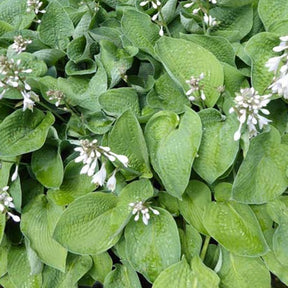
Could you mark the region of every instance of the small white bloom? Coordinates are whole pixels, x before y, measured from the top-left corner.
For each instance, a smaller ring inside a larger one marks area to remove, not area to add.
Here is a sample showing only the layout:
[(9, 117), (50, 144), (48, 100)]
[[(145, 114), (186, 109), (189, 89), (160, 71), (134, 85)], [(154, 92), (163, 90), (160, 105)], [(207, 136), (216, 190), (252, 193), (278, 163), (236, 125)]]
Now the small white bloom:
[(193, 9), (192, 14), (197, 15), (195, 14), (199, 14), (197, 13), (202, 9), (198, 8), (195, 8), (197, 9)]
[(12, 209), (16, 207), (15, 206), (13, 202), (13, 198), (10, 196), (8, 192), (9, 186), (6, 186), (1, 189), (0, 190), (0, 212), (3, 213), (7, 213), (9, 217), (11, 217), (15, 222), (19, 222), (20, 221), (20, 217), (9, 212), (9, 209), (12, 208)]
[(191, 3), (187, 3), (182, 6), (185, 8), (189, 8), (193, 6), (194, 4), (193, 0)]
[(140, 201), (133, 203), (129, 203), (129, 205), (132, 210), (132, 214), (135, 215), (134, 220), (137, 221), (138, 221), (140, 217), (140, 212), (142, 215), (142, 220), (145, 225), (148, 225), (149, 219), (150, 219), (149, 210), (152, 211), (153, 214), (158, 215), (160, 214), (159, 211), (150, 207), (148, 207), (142, 202), (144, 201)]
[(204, 16), (203, 19), (205, 24), (209, 27), (216, 26), (217, 24), (216, 18), (213, 18), (212, 16), (205, 13), (204, 12)]
[(10, 212), (7, 212), (8, 215), (12, 218), (14, 222), (20, 222), (20, 220), (21, 220), (19, 216), (15, 215)]
[(22, 34), (14, 37), (14, 42), (11, 47), (11, 48), (17, 52), (17, 54), (19, 54), (26, 50), (27, 46), (32, 43), (32, 40), (23, 38)]
[(112, 174), (110, 178), (108, 180), (106, 185), (109, 190), (113, 192), (115, 191), (116, 187), (116, 179), (115, 175), (117, 171), (116, 169), (115, 169)]
[(106, 178), (107, 173), (106, 170), (105, 166), (105, 162), (103, 162), (101, 167), (99, 171), (94, 175), (92, 179), (92, 183), (98, 184), (99, 186), (103, 186)]
[(209, 0), (209, 2), (211, 2), (213, 4), (217, 4), (217, 0)]
[(256, 136), (258, 132), (257, 127), (257, 123), (260, 130), (265, 126), (269, 124), (270, 120), (259, 114), (260, 112), (266, 115), (269, 115), (269, 111), (264, 108), (270, 101), (271, 95), (266, 95), (260, 96), (256, 90), (253, 87), (251, 88), (240, 89), (240, 93), (236, 93), (236, 97), (234, 98), (235, 106), (229, 109), (230, 113), (236, 112), (238, 120), (240, 124), (238, 129), (234, 135), (234, 140), (237, 141), (241, 138), (241, 129), (246, 122), (248, 129), (250, 138)]
[(44, 10), (40, 10), (40, 9), (42, 5), (44, 3), (38, 0), (27, 0), (27, 7), (26, 12), (28, 12), (28, 13), (33, 11), (36, 15), (40, 13), (46, 13), (46, 11)]
[(159, 36), (162, 36), (160, 37), (164, 36), (164, 31), (163, 26), (161, 26), (159, 32)]
[(19, 165), (16, 164), (15, 170), (11, 177), (11, 180), (12, 182), (16, 180), (18, 176), (18, 171)]
[(267, 67), (269, 72), (273, 72), (276, 73), (278, 69), (279, 63), (280, 65), (281, 59), (284, 57), (282, 56), (276, 56), (278, 57), (273, 57), (271, 58), (266, 62), (265, 67)]

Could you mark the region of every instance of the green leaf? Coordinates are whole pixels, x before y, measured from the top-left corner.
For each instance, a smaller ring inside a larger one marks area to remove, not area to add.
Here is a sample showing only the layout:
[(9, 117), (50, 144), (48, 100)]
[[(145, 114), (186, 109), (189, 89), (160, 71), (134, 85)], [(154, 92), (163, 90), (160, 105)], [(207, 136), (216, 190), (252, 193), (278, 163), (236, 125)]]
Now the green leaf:
[(159, 27), (155, 24), (151, 22), (151, 18), (148, 15), (135, 10), (127, 9), (123, 11), (123, 16), (121, 22), (121, 27), (124, 34), (131, 42), (135, 46), (153, 56), (155, 53), (153, 47), (156, 41), (156, 40), (160, 38), (159, 33)]
[(189, 101), (187, 97), (183, 92), (170, 77), (167, 72), (159, 77), (155, 83), (154, 88), (148, 93), (147, 98), (147, 102), (149, 106), (163, 110), (168, 110), (173, 111), (176, 113), (183, 113), (185, 110), (185, 105), (190, 105)]
[(77, 75), (83, 75), (94, 74), (96, 71), (97, 67), (94, 61), (90, 59), (84, 59), (76, 62), (71, 61), (68, 61), (65, 67), (65, 73), (70, 76)]
[(48, 188), (56, 188), (60, 186), (62, 182), (63, 178), (63, 165), (61, 157), (59, 150), (57, 146), (48, 144), (44, 144), (40, 149), (32, 153), (31, 167), (34, 174), (39, 182), (44, 186)]
[(134, 88), (121, 87), (116, 89), (111, 89), (107, 91), (100, 95), (99, 100), (99, 102), (103, 109), (108, 115), (119, 116), (124, 112), (129, 109), (137, 115), (141, 114), (140, 113), (140, 110), (138, 96)]
[[(287, 259), (288, 251), (286, 243), (287, 238), (288, 234), (287, 227), (288, 229), (288, 220), (287, 215), (283, 215), (285, 216), (280, 217), (279, 225), (276, 229), (273, 236), (273, 251), (275, 256), (280, 263), (285, 266), (288, 266), (288, 261)], [(278, 209), (276, 210), (279, 210), (279, 206)]]
[(190, 262), (193, 257), (200, 254), (202, 243), (202, 239), (200, 234), (199, 233), (192, 225), (186, 224), (185, 226), (185, 230), (179, 229), (179, 233), (181, 242), (181, 254), (184, 255), (188, 262)]
[(92, 265), (92, 261), (90, 256), (82, 256), (69, 254), (67, 258), (67, 262), (66, 266), (65, 273), (48, 266), (46, 266), (43, 272), (43, 287), (48, 288), (74, 288), (78, 287), (77, 282), (88, 272)]
[(14, 29), (13, 26), (8, 23), (4, 21), (1, 21), (0, 19), (0, 36), (1, 36), (7, 32), (12, 31)]
[(230, 7), (238, 7), (247, 5), (252, 4), (256, 2), (255, 0), (239, 0), (235, 2), (234, 0), (217, 0), (217, 5), (225, 6)]
[(33, 13), (28, 13), (26, 12), (27, 6), (27, 1), (25, 0), (2, 0), (0, 3), (0, 19), (10, 24), (19, 30), (23, 29), (30, 25), (30, 24), (35, 16), (35, 14)]
[(123, 260), (124, 265), (116, 264), (115, 265), (115, 269), (109, 273), (105, 279), (104, 284), (105, 288), (140, 288), (142, 287), (136, 272), (132, 269), (128, 262), (124, 261)]
[(127, 217), (127, 213), (115, 216), (116, 209), (115, 208), (118, 201), (117, 197), (112, 194), (107, 194), (101, 192), (91, 193), (77, 199), (69, 205), (60, 218), (55, 228), (53, 238), (70, 251), (79, 254), (96, 254), (101, 253), (107, 250), (111, 247), (118, 241), (121, 228)]
[(56, 0), (54, 0), (45, 8), (46, 12), (43, 16), (40, 23), (39, 28), (39, 36), (41, 41), (47, 45), (57, 49), (64, 50), (67, 46), (69, 42), (69, 36), (72, 36), (74, 28), (73, 23), (69, 16), (61, 4)]
[(208, 234), (203, 224), (203, 219), (205, 207), (211, 202), (211, 192), (207, 185), (197, 180), (192, 180), (187, 187), (184, 194), (183, 193), (182, 201), (179, 200), (179, 209), (185, 220), (203, 234)]
[(103, 283), (105, 278), (112, 269), (112, 260), (108, 252), (106, 252), (96, 255), (91, 255), (93, 261), (93, 265), (89, 272), (89, 274), (96, 282), (96, 280), (102, 283)]
[(163, 271), (162, 272), (157, 278), (153, 284), (153, 288), (173, 288), (177, 287), (186, 288), (190, 288), (192, 283), (193, 283), (193, 276), (191, 271), (189, 265), (184, 257), (183, 258), (180, 263), (179, 262), (170, 266)]
[(288, 276), (287, 272), (288, 266), (286, 266), (279, 262), (279, 260), (278, 260), (272, 250), (266, 254), (267, 255), (262, 256), (265, 263), (269, 270), (275, 275), (286, 285), (288, 285)]
[(86, 57), (90, 55), (85, 55), (84, 52), (86, 45), (87, 41), (85, 36), (81, 36), (71, 41), (67, 47), (67, 55), (69, 58), (71, 60), (76, 62), (82, 59), (84, 55), (84, 58), (88, 58)]
[(264, 33), (259, 33), (254, 36), (250, 38), (245, 47), (245, 50), (251, 59), (252, 61), (252, 72), (251, 70), (252, 85), (260, 94), (265, 93), (265, 91), (272, 81), (273, 77), (273, 73), (269, 72), (267, 67), (264, 66), (270, 57), (277, 55), (278, 57), (278, 53), (273, 52), (273, 48), (279, 44), (279, 39), (274, 33), (262, 32)]
[(22, 196), (21, 185), (20, 177), (18, 176), (15, 181), (11, 182), (9, 188), (9, 193), (13, 199), (13, 204), (14, 202), (15, 208), (14, 208), (17, 212), (21, 213), (22, 200)]
[(43, 287), (42, 284), (42, 278), (41, 274), (33, 275), (30, 272), (30, 268), (28, 260), (26, 251), (24, 247), (20, 247), (12, 246), (9, 251), (8, 258), (8, 274), (12, 283), (18, 288), (39, 288)]
[(47, 71), (47, 67), (45, 63), (41, 60), (37, 59), (38, 58), (34, 55), (29, 53), (23, 52), (13, 57), (14, 61), (21, 60), (21, 64), (20, 67), (24, 69), (28, 69), (26, 68), (32, 69), (32, 72), (27, 75), (26, 73), (25, 76), (32, 77), (36, 77), (43, 76), (45, 75)]
[(129, 203), (138, 201), (140, 199), (145, 200), (153, 195), (153, 190), (149, 180), (141, 180), (135, 181), (125, 187), (121, 192), (121, 198), (114, 195), (100, 192), (94, 193), (90, 193), (77, 199), (69, 205), (62, 215), (57, 224), (54, 233), (54, 238), (71, 252), (75, 252), (79, 254), (98, 254), (104, 252), (116, 244), (120, 237), (122, 230), (126, 224), (130, 215)]
[[(145, 141), (141, 127), (137, 119), (131, 110), (126, 110), (118, 119), (114, 125), (109, 135), (108, 140), (108, 145), (114, 153), (128, 156), (129, 162), (129, 168), (134, 169), (132, 170), (139, 174), (144, 178), (149, 178), (152, 176), (150, 168), (147, 149)], [(128, 172), (123, 171), (124, 175), (131, 179), (136, 178), (133, 174), (129, 176)]]
[(43, 49), (34, 52), (33, 55), (37, 57), (38, 60), (41, 60), (45, 62), (48, 66), (52, 66), (56, 64), (58, 60), (59, 60), (65, 56), (66, 55), (63, 51), (56, 49)]
[(237, 155), (239, 147), (238, 141), (234, 141), (233, 136), (238, 127), (238, 121), (232, 116), (225, 116), (215, 109), (211, 108), (203, 110), (199, 113), (203, 127), (203, 132), (201, 144), (198, 152), (198, 156), (195, 160), (193, 168), (204, 180), (211, 184), (226, 171), (233, 163)]
[(224, 62), (232, 66), (235, 66), (235, 53), (232, 46), (229, 41), (225, 38), (220, 36), (200, 35), (194, 34), (183, 34), (181, 33), (179, 38), (184, 39), (190, 41), (201, 46), (209, 51), (215, 55), (220, 62)]
[(286, 190), (288, 183), (288, 178), (286, 172), (288, 164), (288, 152), (287, 145), (281, 143), (281, 138), (278, 130), (271, 126), (270, 131), (259, 135), (252, 139), (249, 148), (248, 152), (237, 173), (233, 186), (233, 199), (242, 203), (257, 204), (266, 203), (274, 199), (280, 195)]
[[(149, 281), (153, 282), (160, 273), (166, 268), (179, 261), (181, 249), (179, 236), (176, 223), (170, 213), (163, 209), (156, 207), (160, 214), (155, 216), (152, 212), (148, 225), (146, 225), (140, 221), (136, 222), (132, 220), (127, 226), (125, 230), (126, 254), (129, 261), (134, 269), (144, 275)], [(169, 253), (167, 253), (167, 249), (169, 249)]]
[(157, 41), (155, 48), (156, 53), (170, 76), (184, 91), (188, 91), (190, 86), (185, 82), (193, 76), (197, 77), (202, 73), (204, 73), (204, 78), (201, 82), (203, 85), (203, 90), (206, 96), (205, 104), (209, 107), (213, 107), (217, 101), (219, 96), (218, 87), (223, 85), (223, 81), (224, 79), (222, 66), (213, 54), (204, 48), (190, 41), (166, 37), (161, 37), (161, 39)]
[(96, 73), (91, 79), (88, 86), (87, 90), (81, 95), (81, 100), (79, 101), (79, 105), (84, 108), (94, 112), (96, 111), (100, 111), (101, 107), (98, 100), (100, 95), (106, 91), (107, 89), (108, 82), (107, 75), (102, 63), (101, 62), (98, 58), (95, 58), (95, 61), (98, 67), (98, 69)]
[[(235, 93), (235, 92), (239, 92), (241, 88), (247, 87), (246, 81), (247, 81), (245, 76), (237, 69), (234, 67), (224, 63), (221, 64), (223, 64), (224, 74), (224, 81), (225, 91), (228, 91), (233, 97)], [(228, 112), (227, 114), (230, 112), (226, 111)]]
[[(8, 251), (10, 244), (7, 240), (8, 239), (4, 238), (0, 240), (1, 241), (0, 244), (0, 279), (7, 273), (8, 255)], [(1, 218), (1, 214), (0, 216)]]
[(0, 125), (0, 133), (1, 137), (0, 150), (0, 156), (15, 156), (30, 152), (37, 150), (44, 144), (49, 128), (54, 122), (54, 116), (49, 112), (47, 112), (46, 117), (40, 110), (34, 109), (34, 111), (27, 110), (24, 112), (21, 110), (17, 110), (10, 115), (6, 117)]
[(153, 284), (153, 288), (160, 288), (164, 287), (169, 288), (179, 287), (184, 288), (188, 288), (192, 287), (199, 288), (217, 288), (219, 284), (220, 280), (215, 272), (210, 269), (203, 264), (199, 256), (195, 256), (191, 262), (191, 269), (184, 256), (182, 261), (172, 265), (162, 272)]
[(63, 247), (52, 238), (53, 231), (57, 221), (62, 213), (63, 209), (60, 207), (47, 200), (45, 195), (40, 195), (27, 205), (24, 210), (21, 218), (21, 230), (25, 236), (29, 239), (31, 247), (37, 254), (42, 261), (46, 264), (51, 266), (64, 272), (65, 271), (65, 267), (67, 252)]
[(261, 19), (266, 29), (267, 30), (274, 22), (287, 19), (288, 7), (288, 2), (284, 0), (275, 0), (272, 2), (268, 0), (260, 0), (258, 6), (258, 12)]
[(4, 232), (6, 224), (6, 214), (4, 213), (0, 213), (0, 242), (1, 244), (4, 234)]
[(222, 254), (223, 260), (221, 269), (218, 273), (221, 279), (221, 287), (226, 288), (248, 288), (252, 287), (259, 288), (270, 288), (271, 284), (270, 273), (263, 262), (259, 257), (255, 258), (249, 257), (237, 256), (230, 253), (224, 249), (222, 249)]
[(100, 43), (100, 58), (107, 73), (110, 84), (110, 88), (114, 87), (120, 80), (121, 78), (132, 65), (133, 60), (133, 56), (137, 55), (138, 49), (132, 46), (130, 50), (126, 50), (119, 48), (111, 42), (103, 39)]
[(263, 235), (259, 224), (256, 217), (251, 209), (248, 205), (237, 203), (233, 201), (223, 202), (218, 203), (214, 202), (207, 205), (205, 210), (203, 223), (209, 234), (229, 251), (237, 255), (246, 256), (252, 256), (254, 257), (266, 254), (269, 249)]
[(188, 184), (193, 162), (200, 144), (202, 133), (202, 127), (200, 119), (196, 112), (188, 108), (186, 108), (185, 112), (180, 120), (177, 114), (169, 111), (164, 111), (156, 113), (148, 122), (145, 129), (145, 136), (150, 154), (150, 159), (153, 167), (161, 179), (165, 188), (169, 194), (180, 199)]
[(227, 39), (231, 42), (239, 41), (245, 36), (249, 33), (252, 28), (253, 22), (253, 9), (251, 5), (247, 5), (240, 7), (216, 7), (210, 11), (211, 16), (213, 16), (220, 23), (212, 29), (210, 34), (213, 35), (225, 37)]

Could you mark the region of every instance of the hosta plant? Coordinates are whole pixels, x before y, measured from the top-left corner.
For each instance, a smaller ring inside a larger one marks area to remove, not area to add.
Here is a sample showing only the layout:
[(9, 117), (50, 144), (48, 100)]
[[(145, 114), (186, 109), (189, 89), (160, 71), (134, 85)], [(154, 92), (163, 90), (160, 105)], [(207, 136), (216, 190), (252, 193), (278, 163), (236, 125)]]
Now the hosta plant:
[(286, 0), (146, 0), (0, 0), (0, 286), (6, 288), (65, 288), (80, 287), (135, 288), (147, 287), (160, 288), (251, 288), (288, 287), (288, 166), (287, 108), (288, 92), (288, 5)]

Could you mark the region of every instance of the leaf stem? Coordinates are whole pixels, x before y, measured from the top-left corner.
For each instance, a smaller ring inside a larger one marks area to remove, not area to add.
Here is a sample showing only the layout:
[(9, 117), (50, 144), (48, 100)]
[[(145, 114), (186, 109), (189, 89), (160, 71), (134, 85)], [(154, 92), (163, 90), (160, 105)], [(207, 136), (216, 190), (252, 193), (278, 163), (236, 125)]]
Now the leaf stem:
[(210, 236), (206, 236), (205, 239), (201, 252), (200, 257), (202, 261), (204, 261), (206, 254), (209, 244), (211, 238)]

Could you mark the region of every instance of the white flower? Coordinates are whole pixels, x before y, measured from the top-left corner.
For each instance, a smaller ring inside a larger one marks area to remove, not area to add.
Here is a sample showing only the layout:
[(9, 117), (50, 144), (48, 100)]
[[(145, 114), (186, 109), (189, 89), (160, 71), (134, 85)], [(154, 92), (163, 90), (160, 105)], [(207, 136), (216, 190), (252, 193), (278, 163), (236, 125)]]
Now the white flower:
[(99, 184), (97, 185), (103, 186), (106, 178), (107, 173), (106, 170), (105, 166), (105, 162), (103, 162), (99, 171), (94, 175), (92, 179), (92, 183)]
[(278, 69), (278, 67), (284, 55), (281, 56), (273, 57), (268, 60), (265, 65), (265, 67), (267, 67), (269, 72), (273, 72), (276, 73)]
[(6, 186), (1, 189), (0, 190), (0, 212), (3, 213), (7, 212), (8, 216), (10, 216), (15, 222), (19, 222), (20, 221), (20, 217), (16, 215), (15, 215), (8, 211), (11, 208), (15, 208), (15, 206), (13, 202), (13, 198), (10, 196), (8, 192), (9, 186)]
[[(274, 76), (272, 84), (267, 88), (272, 89), (272, 93), (279, 94), (277, 95), (282, 96), (286, 99), (288, 99), (288, 73), (287, 75), (288, 69), (288, 36), (282, 36), (284, 37), (280, 37), (281, 42), (280, 42), (279, 46), (274, 47), (272, 51), (279, 52), (286, 51), (280, 56), (272, 57), (267, 61), (265, 66), (267, 67), (269, 71), (274, 73)], [(282, 62), (282, 66), (279, 70), (279, 67)]]
[(112, 174), (110, 178), (108, 180), (106, 185), (109, 190), (113, 192), (115, 191), (116, 187), (116, 179), (115, 175), (117, 171), (116, 169), (115, 169)]
[(18, 176), (18, 171), (19, 165), (16, 164), (15, 170), (11, 177), (11, 180), (12, 182), (16, 180)]
[(217, 4), (217, 0), (209, 0), (209, 2), (211, 2), (213, 4)]
[(19, 54), (24, 51), (26, 50), (27, 45), (32, 43), (32, 40), (23, 38), (22, 34), (14, 37), (14, 42), (11, 46), (11, 48), (17, 52), (17, 54)]
[(56, 90), (48, 90), (46, 93), (48, 97), (49, 95), (49, 100), (56, 100), (55, 104), (56, 108), (57, 106), (58, 108), (61, 103), (61, 102), (64, 98), (64, 93), (62, 91)]
[(31, 91), (22, 90), (21, 93), (23, 97), (23, 110), (24, 112), (27, 108), (28, 109), (32, 111), (35, 104), (35, 101), (39, 102), (39, 98), (38, 96), (35, 92)]
[[(102, 155), (106, 157), (109, 161), (113, 162), (117, 159), (123, 166), (128, 167), (128, 158), (124, 155), (119, 155), (111, 151), (110, 147), (102, 146), (97, 146), (97, 140), (90, 141), (86, 139), (80, 141), (81, 146), (74, 149), (76, 151), (80, 153), (80, 154), (75, 160), (76, 163), (82, 162), (84, 165), (81, 170), (79, 174), (86, 174), (92, 178), (92, 183), (96, 183), (103, 187), (107, 174), (105, 166), (105, 162), (102, 162), (102, 166), (98, 172), (95, 171), (98, 165), (98, 160)], [(113, 187), (116, 185), (115, 170), (113, 174), (109, 179), (107, 185), (108, 188), (113, 191)], [(115, 177), (115, 183), (113, 182)]]
[(259, 114), (260, 112), (266, 115), (270, 114), (268, 110), (264, 108), (270, 101), (271, 94), (260, 96), (256, 90), (253, 87), (251, 88), (240, 89), (240, 93), (236, 93), (236, 96), (234, 100), (235, 106), (229, 109), (230, 113), (236, 112), (238, 117), (237, 117), (240, 124), (238, 129), (234, 135), (234, 140), (237, 141), (240, 139), (242, 126), (246, 123), (248, 128), (250, 138), (256, 136), (258, 132), (257, 129), (257, 123), (260, 130), (270, 122), (272, 121), (268, 119)]
[(27, 7), (26, 12), (28, 12), (28, 13), (32, 11), (37, 15), (39, 13), (46, 13), (46, 11), (44, 10), (40, 10), (40, 9), (42, 5), (44, 3), (38, 0), (27, 0)]
[(140, 212), (142, 215), (142, 220), (145, 225), (148, 225), (149, 219), (150, 219), (149, 210), (152, 211), (153, 214), (158, 215), (160, 214), (159, 211), (150, 207), (148, 207), (142, 202), (144, 201), (140, 201), (133, 203), (129, 203), (130, 208), (132, 208), (132, 214), (135, 215), (134, 220), (137, 221), (138, 221), (140, 217)]
[(203, 19), (205, 24), (209, 27), (216, 26), (217, 24), (216, 18), (213, 18), (212, 16), (205, 13), (204, 12), (204, 16)]

